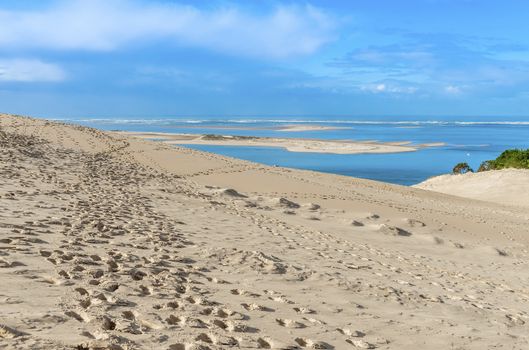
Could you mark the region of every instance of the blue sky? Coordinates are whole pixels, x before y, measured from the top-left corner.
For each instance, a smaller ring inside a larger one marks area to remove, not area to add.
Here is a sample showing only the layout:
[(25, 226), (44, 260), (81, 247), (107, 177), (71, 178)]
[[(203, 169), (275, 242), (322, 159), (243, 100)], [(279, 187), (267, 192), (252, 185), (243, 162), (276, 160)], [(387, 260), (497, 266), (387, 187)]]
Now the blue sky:
[(266, 1), (80, 0), (58, 1), (12, 1), (0, 2), (0, 110), (12, 113), (62, 117), (73, 116), (134, 116), (245, 115), (284, 116), (288, 115), (419, 116), (529, 116), (529, 2), (521, 0), (434, 0)]

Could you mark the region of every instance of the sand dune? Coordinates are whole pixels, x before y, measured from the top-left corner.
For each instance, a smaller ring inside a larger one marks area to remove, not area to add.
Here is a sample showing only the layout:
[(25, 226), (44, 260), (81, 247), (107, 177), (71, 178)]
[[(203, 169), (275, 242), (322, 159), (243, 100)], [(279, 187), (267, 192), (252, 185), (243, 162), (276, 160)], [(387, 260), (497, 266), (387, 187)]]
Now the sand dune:
[(0, 126), (0, 348), (35, 349), (346, 349), (521, 349), (529, 347), (528, 209), (504, 206), (439, 193), (340, 176), (266, 166), (141, 139), (52, 122), (2, 115)]
[(529, 170), (519, 169), (505, 169), (493, 171), (476, 173), (469, 173), (462, 175), (444, 175), (431, 178), (413, 187), (464, 197), (504, 204), (508, 205), (529, 206)]

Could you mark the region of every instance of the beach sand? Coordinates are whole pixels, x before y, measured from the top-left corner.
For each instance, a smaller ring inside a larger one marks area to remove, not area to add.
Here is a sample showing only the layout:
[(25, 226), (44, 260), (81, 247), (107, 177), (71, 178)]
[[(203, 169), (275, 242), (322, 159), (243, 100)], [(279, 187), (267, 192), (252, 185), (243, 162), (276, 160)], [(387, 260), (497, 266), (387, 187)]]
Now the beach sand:
[[(308, 139), (292, 138), (279, 138), (244, 136), (218, 135), (186, 134), (160, 133), (158, 132), (117, 132), (115, 134), (146, 139), (155, 139), (171, 145), (213, 145), (234, 146), (257, 147), (276, 147), (283, 148), (291, 152), (307, 152), (320, 153), (343, 154), (382, 153), (390, 153), (411, 152), (416, 151), (420, 148), (442, 146), (444, 143), (433, 143), (417, 145), (413, 145), (408, 141), (391, 142), (361, 141)], [(300, 131), (298, 130), (287, 130), (290, 131)]]
[(524, 206), (529, 207), (529, 170), (523, 169), (502, 169), (502, 170), (474, 173), (469, 173), (458, 175), (452, 175), (450, 174), (434, 177), (414, 186), (413, 187), (439, 192), (470, 198), (498, 203), (502, 204)]
[(467, 199), (430, 191), (335, 175), (261, 165), (152, 141), (48, 121), (0, 115), (0, 349), (230, 349), (523, 349), (529, 347), (528, 208)]

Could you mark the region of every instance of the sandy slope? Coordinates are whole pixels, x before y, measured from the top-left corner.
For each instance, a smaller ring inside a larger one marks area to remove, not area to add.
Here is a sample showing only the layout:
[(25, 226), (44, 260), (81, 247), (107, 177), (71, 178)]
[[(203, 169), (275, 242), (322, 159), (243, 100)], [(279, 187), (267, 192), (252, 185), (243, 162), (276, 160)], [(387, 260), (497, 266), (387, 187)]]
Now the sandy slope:
[(529, 170), (519, 169), (505, 169), (495, 171), (475, 173), (469, 173), (462, 175), (443, 175), (429, 179), (415, 186), (418, 188), (481, 200), (510, 205), (529, 206)]
[(0, 348), (69, 349), (215, 349), (238, 348), (333, 349), (523, 349), (529, 347), (528, 211), (421, 190), (332, 175), (270, 167), (138, 139), (120, 137), (90, 129), (0, 115)]

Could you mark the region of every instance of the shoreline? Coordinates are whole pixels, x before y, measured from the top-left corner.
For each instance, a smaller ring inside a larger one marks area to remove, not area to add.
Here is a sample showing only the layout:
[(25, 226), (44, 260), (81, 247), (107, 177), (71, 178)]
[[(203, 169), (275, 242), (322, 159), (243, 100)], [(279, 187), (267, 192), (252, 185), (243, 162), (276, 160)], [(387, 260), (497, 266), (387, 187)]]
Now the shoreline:
[(201, 134), (180, 134), (153, 132), (130, 132), (120, 131), (115, 134), (146, 139), (155, 139), (167, 144), (178, 145), (198, 145), (264, 147), (276, 147), (285, 149), (291, 152), (303, 152), (341, 154), (391, 153), (414, 152), (422, 148), (443, 146), (443, 143), (430, 143), (410, 146), (410, 141), (389, 142), (363, 141), (330, 140), (297, 138), (280, 138), (245, 136), (209, 135)]

